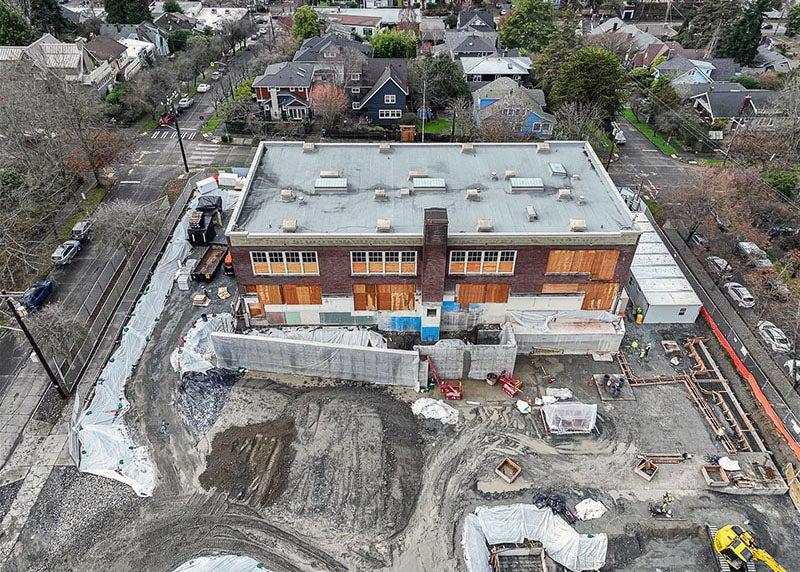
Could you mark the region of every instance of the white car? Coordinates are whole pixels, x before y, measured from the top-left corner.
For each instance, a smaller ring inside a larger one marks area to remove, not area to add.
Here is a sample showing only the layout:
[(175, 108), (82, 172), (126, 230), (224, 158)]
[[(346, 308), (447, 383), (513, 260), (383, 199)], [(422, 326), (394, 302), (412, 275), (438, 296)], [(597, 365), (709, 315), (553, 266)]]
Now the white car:
[(186, 109), (190, 107), (194, 104), (194, 100), (192, 98), (186, 97), (182, 97), (178, 102), (178, 107), (182, 109)]
[(80, 250), (81, 248), (81, 244), (79, 240), (68, 240), (56, 248), (56, 250), (51, 254), (51, 259), (55, 266), (62, 266), (70, 264)]
[(784, 368), (786, 369), (789, 376), (792, 381), (796, 382), (800, 382), (800, 360), (789, 360), (784, 363)]
[(205, 83), (202, 83), (197, 86), (196, 92), (201, 93), (205, 93), (209, 91), (210, 91), (211, 87), (210, 85)]
[(759, 332), (767, 345), (769, 345), (773, 351), (782, 353), (789, 352), (791, 348), (791, 344), (786, 336), (781, 329), (771, 322), (761, 320), (757, 325)]
[(755, 300), (748, 290), (744, 286), (737, 282), (730, 282), (725, 284), (723, 288), (726, 293), (739, 307), (746, 308), (751, 308), (755, 306)]
[(218, 71), (213, 71), (210, 77), (212, 81), (216, 81), (220, 79), (222, 77), (222, 73)]

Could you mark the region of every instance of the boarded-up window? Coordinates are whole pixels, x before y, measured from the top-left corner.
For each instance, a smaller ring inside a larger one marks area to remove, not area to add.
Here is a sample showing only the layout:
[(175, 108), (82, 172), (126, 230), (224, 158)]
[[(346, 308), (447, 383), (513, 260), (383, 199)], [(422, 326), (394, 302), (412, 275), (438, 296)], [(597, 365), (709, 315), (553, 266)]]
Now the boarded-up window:
[(584, 273), (590, 275), (592, 279), (601, 280), (609, 280), (613, 278), (617, 263), (619, 251), (611, 249), (601, 249), (599, 250), (552, 250), (549, 255), (546, 273), (557, 274), (563, 273), (572, 274)]
[(456, 284), (456, 300), (463, 309), (468, 309), (470, 304), (489, 303), (507, 303), (510, 289), (509, 284)]
[(254, 304), (248, 304), (248, 308), (250, 316), (254, 318), (264, 318), (264, 313), (261, 304), (258, 303)]
[(542, 288), (542, 294), (554, 294), (577, 293), (584, 291), (584, 285), (580, 284), (565, 284), (545, 283)]
[(603, 310), (610, 311), (616, 299), (618, 288), (617, 283), (606, 283), (602, 284), (585, 284), (585, 290), (586, 294), (582, 305), (582, 309), (587, 310)]
[(411, 284), (357, 284), (353, 286), (354, 302), (354, 310), (359, 311), (371, 311), (380, 310), (391, 311), (414, 310), (416, 289), (415, 285)]
[(322, 303), (321, 294), (321, 289), (319, 286), (307, 285), (283, 285), (281, 288), (285, 304), (294, 305), (317, 305)]
[(261, 305), (274, 305), (283, 303), (280, 286), (276, 285), (256, 285), (256, 291)]

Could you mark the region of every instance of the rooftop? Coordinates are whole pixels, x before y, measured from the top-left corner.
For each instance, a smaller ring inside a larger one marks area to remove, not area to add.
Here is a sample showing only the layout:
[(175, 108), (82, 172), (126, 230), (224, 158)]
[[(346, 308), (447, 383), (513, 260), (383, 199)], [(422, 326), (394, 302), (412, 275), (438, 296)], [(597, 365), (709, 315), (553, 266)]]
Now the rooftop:
[(530, 57), (511, 57), (496, 55), (489, 55), (481, 57), (465, 57), (460, 60), (465, 74), (476, 75), (525, 75), (530, 72), (532, 65)]
[[(297, 220), (297, 235), (377, 235), (376, 220), (390, 219), (392, 235), (421, 236), (424, 208), (444, 207), (448, 212), (450, 235), (467, 234), (487, 238), (497, 234), (582, 236), (587, 240), (601, 240), (602, 236), (617, 242), (625, 230), (635, 243), (632, 217), (591, 147), (586, 142), (516, 143), (476, 143), (462, 148), (461, 144), (344, 143), (306, 144), (299, 142), (261, 142), (240, 201), (228, 230), (267, 236), (283, 235), (282, 221)], [(569, 223), (577, 218), (586, 222), (585, 232), (571, 232)], [(478, 219), (491, 219), (492, 232), (477, 232)], [(572, 197), (558, 199), (558, 189), (571, 188)], [(375, 189), (383, 189), (385, 197), (376, 198)], [(538, 180), (536, 185), (519, 185), (526, 180)], [(327, 179), (336, 183), (320, 187), (318, 183)], [(436, 183), (420, 188), (426, 179)], [(562, 166), (567, 175), (556, 174)], [(529, 206), (536, 214), (530, 216)]]

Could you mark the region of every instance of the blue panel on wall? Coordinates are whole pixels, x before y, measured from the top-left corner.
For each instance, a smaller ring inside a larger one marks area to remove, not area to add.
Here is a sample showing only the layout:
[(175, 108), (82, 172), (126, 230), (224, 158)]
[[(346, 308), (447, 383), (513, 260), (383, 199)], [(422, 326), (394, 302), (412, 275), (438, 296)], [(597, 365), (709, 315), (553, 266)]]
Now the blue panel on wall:
[(440, 337), (440, 327), (422, 327), (421, 330), (421, 341), (438, 341)]
[(420, 331), (421, 327), (421, 317), (417, 316), (397, 316), (395, 317), (391, 317), (389, 323), (389, 329), (393, 331)]
[(469, 304), (469, 310), (480, 310), (482, 305), (478, 303), (471, 303), (473, 304)]
[(442, 312), (457, 312), (461, 310), (460, 303), (453, 301), (443, 301), (442, 304)]

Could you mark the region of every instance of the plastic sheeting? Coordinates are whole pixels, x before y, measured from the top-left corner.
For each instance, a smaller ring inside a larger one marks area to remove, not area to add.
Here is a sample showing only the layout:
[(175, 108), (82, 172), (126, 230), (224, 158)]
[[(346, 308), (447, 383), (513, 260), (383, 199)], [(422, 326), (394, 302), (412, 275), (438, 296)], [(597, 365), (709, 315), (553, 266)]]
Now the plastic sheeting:
[[(73, 422), (72, 430), (77, 432), (80, 448), (79, 470), (117, 480), (131, 486), (139, 496), (151, 496), (155, 483), (155, 470), (146, 448), (135, 444), (122, 418), (131, 406), (125, 396), (126, 383), (134, 371), (165, 306), (166, 299), (172, 288), (176, 270), (192, 249), (186, 238), (189, 217), (201, 194), (193, 197), (187, 210), (175, 229), (147, 285), (138, 300), (128, 321), (122, 331), (118, 347), (102, 371), (95, 386), (95, 393), (88, 407), (80, 413)], [(234, 191), (219, 190), (204, 194), (222, 196), (224, 209), (232, 208), (240, 194)]]
[(422, 355), (429, 356), (432, 360), (435, 368), (440, 377), (448, 379), (461, 379), (464, 375), (465, 358), (470, 365), (465, 377), (472, 379), (484, 379), (489, 372), (499, 374), (503, 369), (513, 373), (517, 355), (517, 347), (513, 331), (510, 324), (502, 324), (500, 335), (500, 345), (468, 344), (459, 339), (443, 339), (432, 345), (413, 346)]
[(575, 513), (579, 520), (589, 520), (602, 517), (607, 511), (604, 505), (600, 502), (590, 498), (586, 498), (575, 505)]
[(216, 331), (222, 331), (229, 332), (233, 331), (233, 316), (227, 313), (209, 315), (207, 321), (198, 320), (194, 323), (185, 336), (183, 345), (172, 352), (170, 359), (171, 365), (176, 372), (180, 374), (187, 372), (205, 372), (214, 367), (216, 358), (211, 341), (211, 332)]
[(383, 348), (387, 347), (386, 339), (376, 331), (367, 328), (351, 327), (299, 327), (295, 328), (272, 328), (253, 330), (246, 333), (252, 335), (286, 339), (311, 341), (352, 346)]
[(514, 311), (508, 312), (508, 316), (511, 318), (512, 322), (520, 325), (535, 332), (545, 332), (550, 331), (555, 324), (560, 320), (570, 322), (599, 322), (612, 323), (622, 320), (618, 315), (604, 311), (582, 310), (578, 311), (552, 312), (520, 311)]
[(216, 556), (205, 556), (192, 559), (178, 567), (172, 572), (270, 572), (263, 563), (246, 556), (228, 555), (218, 555)]
[(558, 402), (560, 403), (544, 404), (543, 410), (548, 427), (551, 433), (557, 434), (580, 433), (587, 433), (593, 430), (595, 426), (597, 414), (597, 404), (586, 404), (575, 402)]
[(240, 373), (232, 370), (212, 368), (204, 372), (191, 371), (183, 374), (178, 383), (178, 389), (175, 406), (187, 427), (196, 441), (206, 434), (215, 423), (228, 399), (233, 386), (241, 377)]
[(524, 543), (527, 539), (541, 542), (548, 556), (561, 565), (576, 572), (600, 569), (605, 564), (608, 541), (606, 534), (584, 535), (578, 533), (560, 517), (555, 515), (549, 507), (540, 509), (530, 504), (516, 504), (507, 506), (481, 507), (465, 518), (464, 532), (462, 540), (468, 571), (473, 572), (491, 572), (489, 546), (504, 543)]
[(413, 414), (429, 419), (435, 419), (440, 421), (444, 424), (453, 425), (457, 424), (459, 415), (458, 410), (440, 400), (429, 398), (420, 398), (413, 402), (411, 406)]

